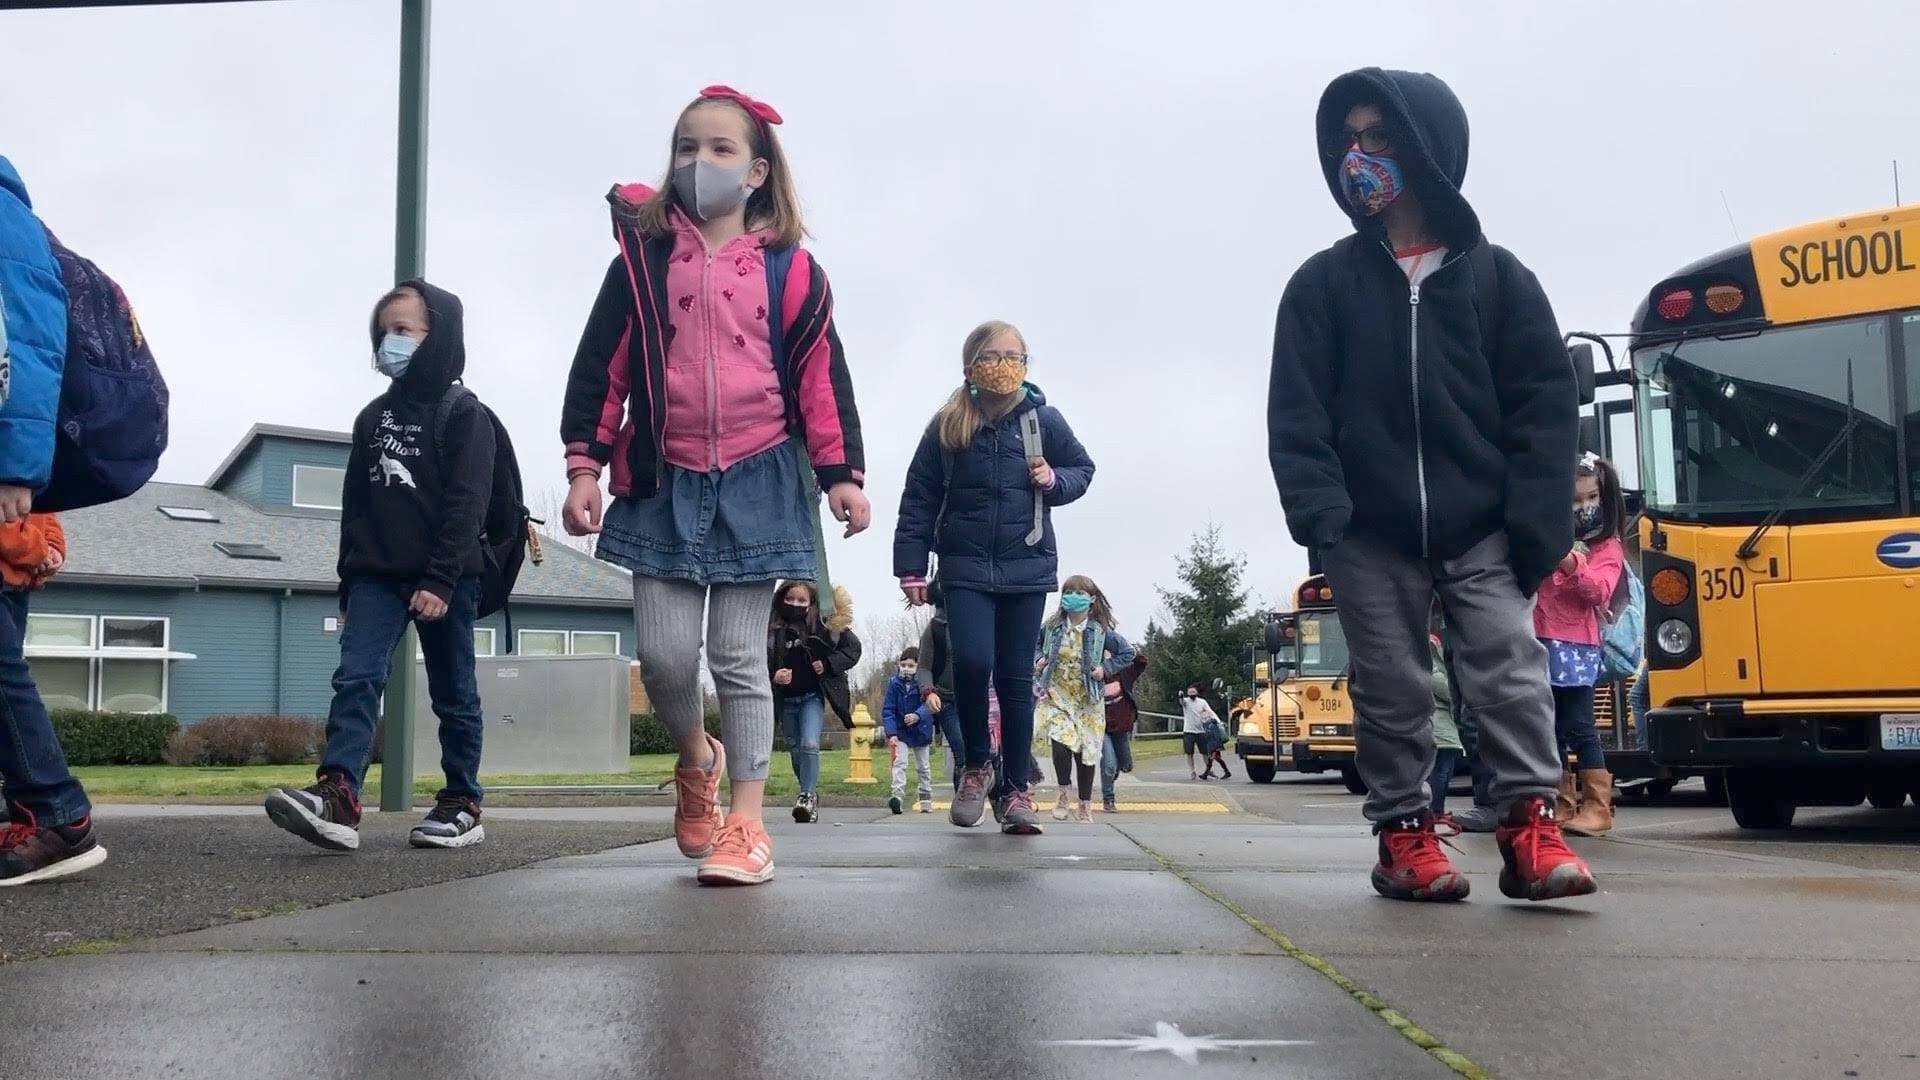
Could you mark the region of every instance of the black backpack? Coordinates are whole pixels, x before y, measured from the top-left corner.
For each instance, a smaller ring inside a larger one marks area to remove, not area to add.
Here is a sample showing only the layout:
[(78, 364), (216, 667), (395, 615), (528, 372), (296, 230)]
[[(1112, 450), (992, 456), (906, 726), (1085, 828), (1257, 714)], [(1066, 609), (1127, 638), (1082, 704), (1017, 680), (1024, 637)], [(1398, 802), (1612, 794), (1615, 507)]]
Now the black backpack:
[[(482, 618), (507, 609), (508, 601), (530, 548), (535, 566), (543, 560), (532, 526), (542, 522), (532, 517), (525, 503), (521, 473), (508, 430), (497, 415), (463, 384), (454, 383), (437, 405), (433, 429), (436, 452), (453, 409), (463, 396), (472, 398), (494, 428), (495, 452), (490, 495), (483, 520), (482, 545), (485, 557), (478, 616)], [(508, 652), (512, 651), (513, 636), (510, 610), (507, 615)]]

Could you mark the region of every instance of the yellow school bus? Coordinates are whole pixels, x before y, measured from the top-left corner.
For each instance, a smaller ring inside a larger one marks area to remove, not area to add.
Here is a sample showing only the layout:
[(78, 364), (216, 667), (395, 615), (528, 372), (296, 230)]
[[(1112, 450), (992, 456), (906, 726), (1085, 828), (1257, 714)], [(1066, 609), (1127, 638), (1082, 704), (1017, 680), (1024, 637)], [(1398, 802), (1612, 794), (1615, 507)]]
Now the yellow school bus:
[(1646, 516), (1640, 529), (1651, 703), (1649, 732), (1654, 761), (1675, 768), (1723, 768), (1732, 815), (1745, 828), (1787, 828), (1799, 805), (1900, 805), (1920, 784), (1920, 206), (1846, 216), (1773, 233), (1698, 261), (1653, 286), (1635, 317), (1632, 374)]
[(1265, 643), (1271, 659), (1264, 685), (1256, 678), (1256, 697), (1234, 710), (1237, 754), (1244, 760), (1250, 780), (1270, 783), (1276, 771), (1291, 770), (1309, 774), (1338, 770), (1350, 791), (1364, 793), (1355, 764), (1355, 748), (1347, 646), (1333, 601), (1333, 591), (1323, 574), (1308, 577), (1295, 591), (1295, 609), (1269, 616)]

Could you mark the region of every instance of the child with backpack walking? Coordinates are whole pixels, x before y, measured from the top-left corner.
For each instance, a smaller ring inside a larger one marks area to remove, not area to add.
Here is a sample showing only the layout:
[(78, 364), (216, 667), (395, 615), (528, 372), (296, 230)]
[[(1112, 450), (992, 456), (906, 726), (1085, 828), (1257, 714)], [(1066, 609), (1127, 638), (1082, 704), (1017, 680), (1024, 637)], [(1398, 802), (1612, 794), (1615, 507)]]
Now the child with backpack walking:
[(1565, 831), (1577, 835), (1599, 835), (1612, 829), (1612, 780), (1594, 721), (1594, 689), (1602, 674), (1602, 612), (1612, 600), (1625, 572), (1621, 534), (1627, 514), (1618, 474), (1612, 462), (1588, 452), (1578, 460), (1572, 513), (1576, 544), (1540, 587), (1533, 616), (1536, 635), (1546, 647), (1560, 753), (1575, 757), (1577, 773), (1563, 772), (1555, 811)]
[[(1057, 585), (1057, 550), (1050, 510), (1079, 500), (1091, 483), (1095, 466), (1060, 412), (1026, 378), (1029, 359), (1025, 338), (1009, 322), (989, 321), (971, 331), (962, 346), (964, 379), (925, 431), (907, 473), (895, 532), (894, 569), (911, 604), (925, 604), (930, 557), (937, 556), (947, 605), (967, 763), (949, 815), (955, 826), (974, 827), (983, 819), (989, 797), (1005, 833), (1034, 836), (1042, 830), (1031, 797), (1034, 651), (1048, 596)], [(999, 691), (1002, 761), (994, 769), (987, 713), (988, 681)]]
[(108, 857), (91, 824), (89, 802), (81, 784), (73, 777), (24, 655), (29, 590), (64, 562), (64, 539), (56, 540), (51, 517), (32, 513), (53, 481), (57, 421), (69, 342), (68, 296), (47, 230), (33, 212), (24, 183), (6, 157), (0, 157), (0, 304), (5, 330), (0, 349), (7, 359), (6, 378), (0, 381), (0, 529), (6, 530), (9, 567), (0, 594), (0, 800), (0, 887), (23, 885), (78, 873), (101, 864)]
[(847, 674), (860, 662), (864, 646), (851, 628), (852, 608), (848, 592), (836, 586), (833, 614), (822, 617), (818, 586), (808, 581), (791, 581), (779, 585), (768, 629), (768, 668), (772, 682), (776, 709), (800, 789), (792, 813), (798, 823), (814, 823), (819, 820), (818, 783), (820, 772), (820, 748), (825, 715), (829, 707), (846, 724), (851, 727), (851, 697)]
[[(1042, 736), (1049, 742), (1059, 791), (1052, 817), (1057, 821), (1091, 822), (1092, 781), (1101, 764), (1106, 741), (1105, 685), (1133, 662), (1135, 649), (1115, 627), (1111, 606), (1096, 584), (1088, 577), (1075, 575), (1062, 585), (1059, 607), (1042, 628), (1034, 681), (1036, 742)], [(1077, 809), (1070, 804), (1069, 778), (1077, 789)]]
[(382, 295), (370, 318), (374, 369), (391, 382), (355, 419), (343, 488), (338, 562), (341, 653), (316, 783), (304, 788), (275, 788), (264, 801), (273, 824), (324, 849), (353, 852), (360, 844), (361, 792), (395, 649), (409, 625), (416, 626), (438, 729), (445, 783), (424, 821), (410, 832), (409, 844), (422, 848), (465, 848), (485, 841), (481, 804), (482, 705), (475, 676), (474, 625), (480, 616), (491, 557), (485, 538), (497, 463), (511, 464), (511, 448), (500, 440), (492, 413), (458, 382), (465, 369), (463, 305), (452, 293), (416, 278)]
[[(763, 823), (764, 787), (773, 745), (773, 693), (762, 666), (766, 611), (779, 579), (820, 580), (817, 486), (850, 537), (870, 524), (859, 422), (826, 277), (800, 242), (805, 234), (792, 174), (774, 129), (783, 119), (774, 108), (726, 86), (711, 86), (682, 111), (674, 127), (667, 177), (658, 188), (619, 184), (608, 195), (619, 252), (608, 268), (572, 363), (561, 421), (569, 483), (563, 523), (573, 535), (598, 534), (597, 556), (634, 572), (636, 653), (658, 713), (677, 741), (675, 836), (682, 854), (697, 860), (702, 885), (759, 884), (774, 877), (772, 845)], [(720, 699), (722, 739), (704, 732), (700, 663), (703, 647)], [(731, 809), (722, 817), (717, 796), (722, 773), (731, 782)], [(613, 503), (604, 508), (599, 476), (610, 465)]]
[(895, 675), (887, 682), (882, 709), (883, 726), (892, 756), (890, 810), (896, 815), (904, 812), (907, 761), (911, 757), (916, 767), (920, 813), (932, 813), (931, 750), (937, 713), (926, 700), (918, 679), (920, 667), (920, 649), (909, 646), (898, 658)]

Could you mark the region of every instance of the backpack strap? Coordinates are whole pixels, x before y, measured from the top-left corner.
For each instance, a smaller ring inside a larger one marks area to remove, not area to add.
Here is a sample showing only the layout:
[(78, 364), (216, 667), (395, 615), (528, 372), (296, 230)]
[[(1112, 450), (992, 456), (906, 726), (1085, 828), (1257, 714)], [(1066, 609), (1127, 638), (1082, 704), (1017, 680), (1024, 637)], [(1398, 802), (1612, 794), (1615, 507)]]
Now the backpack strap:
[[(1034, 459), (1044, 457), (1044, 450), (1039, 419), (1038, 405), (1023, 413), (1020, 421), (1023, 450), (1029, 462)], [(1036, 487), (1033, 493), (1033, 526), (1024, 541), (1028, 547), (1038, 546), (1044, 535), (1044, 493)]]

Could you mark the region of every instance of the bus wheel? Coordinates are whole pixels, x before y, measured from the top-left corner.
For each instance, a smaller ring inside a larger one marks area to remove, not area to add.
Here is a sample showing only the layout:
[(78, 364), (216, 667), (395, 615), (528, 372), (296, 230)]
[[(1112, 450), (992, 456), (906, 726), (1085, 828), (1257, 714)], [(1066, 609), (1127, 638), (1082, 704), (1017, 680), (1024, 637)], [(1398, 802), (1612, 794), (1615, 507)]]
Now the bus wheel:
[(1729, 806), (1736, 823), (1745, 830), (1776, 830), (1790, 827), (1797, 808), (1790, 785), (1790, 778), (1772, 770), (1760, 769), (1731, 769), (1726, 772), (1725, 784)]
[(1276, 769), (1275, 765), (1271, 763), (1263, 763), (1247, 762), (1246, 768), (1249, 779), (1254, 783), (1263, 784), (1272, 783), (1275, 777)]
[(1369, 790), (1357, 771), (1357, 767), (1351, 765), (1341, 766), (1340, 772), (1342, 780), (1347, 790), (1353, 795), (1365, 795)]
[(1886, 810), (1898, 809), (1904, 805), (1907, 794), (1904, 783), (1899, 780), (1886, 781), (1882, 780), (1873, 783), (1869, 788), (1867, 798), (1871, 806), (1877, 809)]

